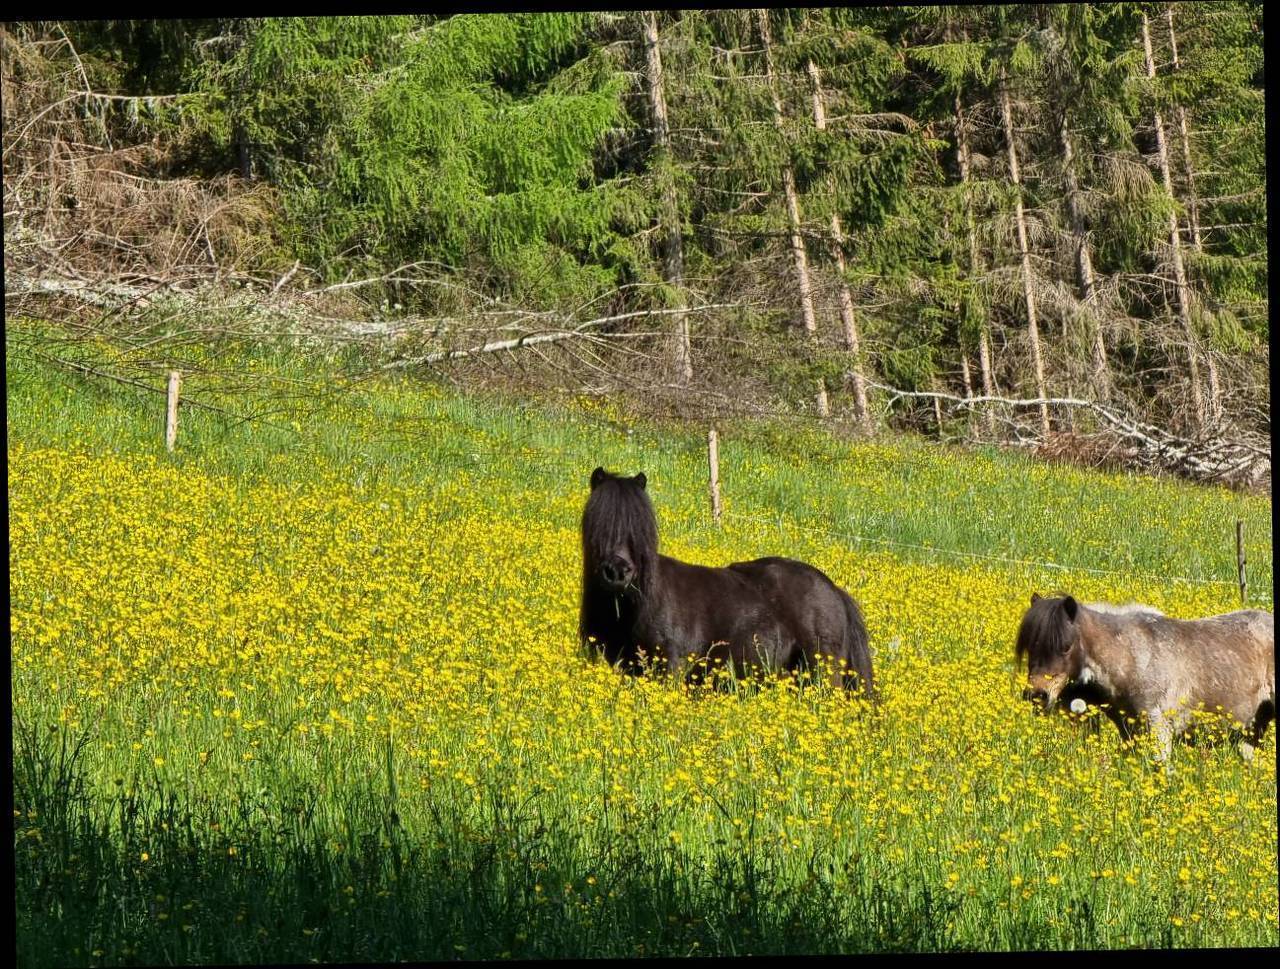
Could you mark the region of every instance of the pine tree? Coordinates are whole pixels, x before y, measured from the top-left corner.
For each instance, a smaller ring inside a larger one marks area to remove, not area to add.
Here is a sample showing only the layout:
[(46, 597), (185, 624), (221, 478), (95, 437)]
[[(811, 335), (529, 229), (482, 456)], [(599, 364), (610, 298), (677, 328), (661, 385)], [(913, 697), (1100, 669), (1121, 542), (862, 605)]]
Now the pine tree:
[[(974, 164), (974, 116), (992, 109), (993, 93), (990, 86), (994, 75), (990, 55), (982, 43), (970, 40), (970, 30), (980, 37), (991, 29), (981, 8), (924, 7), (920, 19), (926, 33), (909, 46), (908, 53), (926, 76), (921, 78), (922, 89), (935, 91), (932, 105), (927, 97), (917, 99), (923, 109), (953, 135), (949, 150), (954, 154), (959, 215), (953, 222), (963, 227), (962, 240), (955, 245), (954, 263), (965, 268), (957, 275), (960, 282), (958, 348), (967, 397), (972, 395), (967, 352), (975, 346), (983, 394), (994, 397), (998, 392), (992, 356), (992, 333), (988, 255), (989, 246), (980, 241), (979, 212), (982, 199), (993, 195), (990, 183), (977, 177)], [(987, 435), (995, 437), (995, 409), (989, 406), (982, 410)]]
[[(791, 252), (796, 280), (796, 290), (804, 331), (812, 340), (817, 334), (816, 320), (807, 252), (803, 236), (799, 201), (794, 172), (790, 159), (784, 155), (781, 166), (781, 179), (789, 227)], [(765, 77), (772, 107), (773, 121), (781, 139), (785, 142), (787, 138), (787, 125), (773, 62), (771, 30), (768, 11), (759, 8), (755, 13), (762, 51)], [(820, 417), (829, 416), (829, 405), (825, 382), (820, 379), (815, 397), (816, 408)]]
[[(847, 268), (844, 253), (845, 237), (837, 211), (830, 212), (830, 253), (838, 271), (839, 304), (845, 344), (852, 358), (851, 376), (853, 387), (856, 418), (866, 432), (872, 428), (861, 357), (861, 342), (855, 308), (847, 277)], [(826, 113), (821, 73), (813, 58), (806, 59), (806, 69), (812, 82), (813, 114), (815, 128), (819, 131), (826, 130)]]
[(584, 14), (459, 15), (430, 21), (407, 17), (316, 18), (260, 21), (230, 61), (211, 66), (208, 86), (221, 97), (224, 117), (242, 117), (266, 176), (281, 186), (300, 255), (335, 274), (356, 264), (370, 272), (421, 260), (492, 275), (500, 293), (517, 299), (580, 300), (611, 288), (629, 257), (614, 221), (623, 202), (614, 185), (594, 183), (593, 170), (601, 140), (621, 119), (622, 80), (589, 42), (590, 19)]
[[(1200, 354), (1197, 337), (1192, 322), (1191, 293), (1182, 257), (1182, 245), (1175, 204), (1168, 207), (1168, 229), (1172, 272), (1174, 280), (1175, 306), (1185, 339), (1192, 406), (1192, 426), (1197, 432), (1203, 429), (1207, 419), (1200, 373)], [(1171, 202), (1176, 203), (1171, 173), (1164, 121), (1160, 109), (1156, 108), (1151, 114), (1156, 146), (1156, 158), (1164, 188)], [(1152, 48), (1149, 16), (1143, 11), (1141, 28), (1147, 78), (1153, 81), (1157, 75)], [(1216, 409), (1216, 400), (1209, 405)]]
[(1050, 9), (1039, 39), (1044, 50), (1043, 97), (1060, 146), (1063, 206), (1072, 256), (1077, 303), (1074, 312), (1083, 324), (1092, 365), (1088, 379), (1098, 400), (1110, 397), (1111, 377), (1108, 370), (1104, 317), (1116, 308), (1103, 302), (1089, 225), (1096, 207), (1089, 199), (1097, 190), (1095, 165), (1079, 151), (1079, 141), (1102, 148), (1109, 142), (1126, 141), (1129, 127), (1123, 108), (1128, 69), (1125, 63), (1127, 48), (1117, 48), (1112, 39), (1125, 33), (1116, 29), (1117, 13), (1090, 5), (1056, 5)]
[[(652, 10), (640, 14), (646, 61), (646, 87), (652, 119), (652, 136), (654, 155), (651, 167), (661, 181), (660, 233), (662, 237), (664, 277), (672, 289), (672, 298), (681, 310), (687, 305), (684, 293), (683, 231), (670, 138), (664, 78), (659, 40), (657, 14)], [(682, 313), (676, 316), (674, 327), (674, 363), (679, 381), (686, 384), (693, 376), (692, 354), (688, 316)]]
[[(778, 88), (794, 123), (791, 155), (801, 205), (807, 216), (803, 235), (821, 243), (808, 252), (818, 320), (836, 317), (847, 364), (843, 368), (852, 391), (854, 417), (866, 431), (871, 428), (865, 376), (874, 367), (864, 345), (863, 322), (873, 322), (858, 308), (854, 293), (857, 278), (876, 287), (882, 275), (868, 266), (866, 246), (895, 218), (910, 218), (905, 209), (911, 185), (928, 157), (920, 131), (910, 118), (884, 109), (893, 81), (902, 74), (902, 61), (882, 35), (883, 11), (843, 10), (809, 11), (776, 19), (779, 29), (773, 43)], [(830, 345), (819, 326), (819, 343)], [(834, 360), (831, 349), (823, 355)]]
[(1041, 436), (1047, 438), (1050, 431), (1048, 407), (1044, 400), (1048, 397), (1039, 331), (1035, 281), (1032, 268), (1023, 198), (1023, 190), (1012, 110), (1011, 82), (1008, 68), (1002, 63), (999, 70), (998, 94), (1009, 165), (1009, 174), (1014, 190), (1014, 212), (1029, 340), (1037, 394), (1041, 401), (1039, 407)]
[[(1265, 361), (1258, 352), (1269, 328), (1266, 293), (1265, 128), (1263, 117), (1261, 7), (1252, 3), (1190, 4), (1161, 5), (1151, 12), (1164, 29), (1153, 31), (1152, 43), (1157, 56), (1169, 69), (1158, 76), (1154, 93), (1174, 121), (1170, 132), (1179, 164), (1170, 165), (1173, 193), (1186, 217), (1184, 261), (1192, 298), (1192, 321), (1203, 357), (1208, 384), (1208, 421), (1217, 426), (1228, 408), (1260, 416), (1266, 409)], [(1220, 380), (1223, 367), (1235, 373), (1236, 392), (1229, 392)], [(1241, 380), (1252, 389), (1242, 394)]]

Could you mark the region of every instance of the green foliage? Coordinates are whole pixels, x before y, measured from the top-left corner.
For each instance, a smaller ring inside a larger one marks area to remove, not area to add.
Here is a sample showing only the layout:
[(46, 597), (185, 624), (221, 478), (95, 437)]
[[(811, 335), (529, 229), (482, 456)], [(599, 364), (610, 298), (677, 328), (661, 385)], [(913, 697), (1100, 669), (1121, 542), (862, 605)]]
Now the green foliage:
[(198, 45), (214, 43), (225, 23), (216, 19), (186, 20), (160, 19), (94, 20), (69, 21), (63, 28), (81, 54), (81, 61), (88, 80), (95, 90), (108, 90), (140, 96), (172, 93), (184, 88), (189, 73), (196, 64)]
[[(881, 359), (884, 373), (892, 385), (909, 390), (926, 390), (930, 389), (935, 372), (934, 352), (932, 347), (923, 342), (912, 346), (891, 347), (883, 351)], [(936, 318), (930, 322), (936, 323)]]
[(959, 41), (950, 43), (914, 46), (910, 52), (911, 56), (925, 67), (938, 73), (950, 92), (967, 88), (971, 82), (989, 83), (995, 78), (983, 43), (969, 41)]
[[(1068, 298), (1044, 300), (1042, 331), (1050, 374), (1078, 375), (1081, 348), (1076, 249), (1084, 239), (1103, 304), (1092, 308), (1106, 337), (1126, 344), (1114, 361), (1132, 400), (1160, 400), (1158, 381), (1186, 379), (1157, 334), (1170, 313), (1169, 218), (1178, 220), (1204, 339), (1222, 352), (1256, 355), (1268, 331), (1264, 55), (1260, 4), (1190, 2), (771, 9), (771, 78), (766, 73), (756, 12), (736, 9), (658, 12), (656, 19), (671, 142), (660, 151), (653, 136), (647, 63), (638, 15), (572, 13), (80, 22), (66, 26), (91, 87), (126, 97), (77, 103), (106, 137), (164, 141), (168, 173), (197, 177), (234, 172), (271, 183), (281, 206), (279, 233), (295, 257), (332, 279), (379, 276), (406, 264), (425, 263), (474, 292), (536, 309), (580, 305), (626, 285), (621, 310), (702, 301), (752, 303), (750, 340), (773, 360), (770, 378), (785, 395), (845, 368), (835, 346), (837, 285), (847, 283), (871, 333), (862, 363), (912, 387), (950, 377), (985, 334), (998, 370), (1020, 366), (996, 352), (1023, 324), (1013, 212), (1020, 198), (1030, 225), (1035, 288)], [(791, 178), (818, 302), (819, 351), (793, 339), (797, 300), (784, 184)], [(1012, 100), (1023, 185), (1012, 187), (997, 97), (1003, 74)], [(685, 277), (683, 289), (665, 282), (666, 225), (679, 224)], [(1172, 199), (1155, 164), (1154, 112), (1161, 112), (1173, 181)], [(971, 169), (961, 193), (957, 113), (968, 119)], [(1140, 29), (1148, 16), (1158, 75), (1147, 79)], [(831, 218), (840, 220), (845, 278), (837, 278)], [(814, 122), (814, 79), (821, 83), (825, 131)], [(1175, 71), (1166, 12), (1172, 9), (1180, 63)], [(1021, 375), (1001, 372), (998, 382), (1019, 386)]]
[(374, 272), (420, 260), (489, 272), (498, 291), (545, 301), (594, 295), (617, 281), (619, 255), (611, 219), (623, 193), (593, 181), (593, 162), (603, 134), (619, 122), (623, 79), (587, 50), (587, 14), (456, 16), (440, 19), (374, 17), (268, 20), (253, 24), (231, 61), (210, 66), (205, 79), (213, 103), (225, 106), (212, 135), (228, 146), (236, 136), (248, 138), (267, 175), (284, 187), (286, 212), (300, 256), (337, 277), (355, 266)]
[(1246, 353), (1256, 349), (1260, 341), (1267, 339), (1267, 332), (1257, 332), (1256, 326), (1250, 326), (1229, 309), (1224, 308), (1214, 312), (1198, 306), (1193, 311), (1193, 324), (1196, 330), (1212, 349), (1225, 354), (1238, 353)]

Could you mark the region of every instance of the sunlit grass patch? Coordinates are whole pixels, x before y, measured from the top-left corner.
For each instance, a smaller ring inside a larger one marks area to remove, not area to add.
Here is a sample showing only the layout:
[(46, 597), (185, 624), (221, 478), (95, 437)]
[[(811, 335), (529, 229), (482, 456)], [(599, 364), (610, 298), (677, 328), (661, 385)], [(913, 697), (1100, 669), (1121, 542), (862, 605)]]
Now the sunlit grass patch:
[[(1018, 697), (1011, 638), (1031, 592), (1065, 587), (1084, 600), (1146, 601), (1177, 617), (1235, 608), (1229, 522), (1248, 519), (1254, 593), (1270, 608), (1270, 502), (1202, 489), (885, 443), (829, 445), (833, 462), (819, 469), (782, 441), (724, 435), (725, 527), (707, 521), (702, 437), (639, 427), (629, 436), (587, 414), (527, 412), (396, 383), (341, 399), (302, 432), (226, 428), (193, 417), (169, 459), (141, 398), (96, 395), (11, 358), (9, 435), (10, 583), (19, 951), (25, 964), (309, 961), (1153, 945), (1273, 945), (1277, 943), (1275, 729), (1249, 764), (1221, 745), (1179, 748), (1168, 776), (1143, 745), (1124, 751), (1111, 725), (1032, 715)], [(708, 565), (777, 552), (811, 561), (859, 599), (867, 619), (882, 702), (877, 710), (811, 686), (690, 692), (592, 664), (576, 644), (580, 512), (594, 465), (649, 472), (665, 552)]]

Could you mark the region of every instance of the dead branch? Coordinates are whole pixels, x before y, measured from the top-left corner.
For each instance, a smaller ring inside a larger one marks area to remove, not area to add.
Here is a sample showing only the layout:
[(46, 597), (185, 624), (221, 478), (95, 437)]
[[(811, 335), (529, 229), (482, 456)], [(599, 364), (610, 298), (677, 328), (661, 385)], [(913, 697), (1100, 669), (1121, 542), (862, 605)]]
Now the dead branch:
[(383, 369), (392, 369), (424, 365), (539, 344), (562, 341), (586, 335), (590, 331), (609, 324), (633, 319), (692, 313), (737, 307), (737, 304), (713, 304), (703, 307), (635, 311), (586, 321), (573, 328), (537, 333), (528, 333), (512, 339), (496, 341), (469, 348), (434, 352), (419, 357), (396, 360), (386, 365)]
[(1081, 408), (1093, 413), (1116, 434), (1137, 444), (1140, 455), (1157, 466), (1173, 471), (1185, 471), (1195, 478), (1206, 481), (1252, 480), (1270, 472), (1270, 447), (1263, 448), (1243, 440), (1227, 440), (1211, 435), (1195, 440), (1189, 440), (1122, 414), (1093, 400), (1071, 397), (1017, 398), (987, 395), (964, 397), (940, 391), (909, 391), (867, 380), (868, 385), (889, 395), (888, 405), (902, 399), (929, 399), (949, 402), (954, 409), (968, 410), (980, 405), (997, 404), (1013, 408), (1038, 408), (1042, 406)]

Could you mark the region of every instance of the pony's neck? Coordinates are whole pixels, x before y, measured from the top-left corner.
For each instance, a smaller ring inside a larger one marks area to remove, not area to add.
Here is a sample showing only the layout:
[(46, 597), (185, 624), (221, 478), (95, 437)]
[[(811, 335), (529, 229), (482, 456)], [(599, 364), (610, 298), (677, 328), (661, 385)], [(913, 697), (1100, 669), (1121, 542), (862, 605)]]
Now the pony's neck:
[(629, 629), (641, 618), (647, 598), (639, 588), (621, 592), (615, 592), (596, 587), (591, 594), (592, 604), (591, 613), (595, 622), (611, 630)]
[(1098, 610), (1082, 605), (1080, 611), (1080, 647), (1083, 653), (1079, 680), (1086, 684), (1092, 683), (1116, 697), (1126, 691), (1128, 678), (1135, 663), (1128, 637), (1113, 626), (1116, 614), (1106, 610)]

